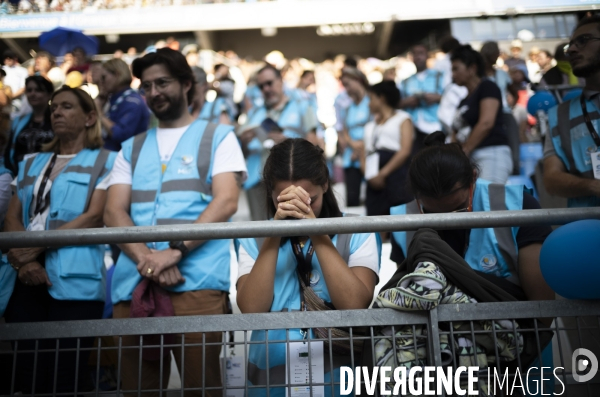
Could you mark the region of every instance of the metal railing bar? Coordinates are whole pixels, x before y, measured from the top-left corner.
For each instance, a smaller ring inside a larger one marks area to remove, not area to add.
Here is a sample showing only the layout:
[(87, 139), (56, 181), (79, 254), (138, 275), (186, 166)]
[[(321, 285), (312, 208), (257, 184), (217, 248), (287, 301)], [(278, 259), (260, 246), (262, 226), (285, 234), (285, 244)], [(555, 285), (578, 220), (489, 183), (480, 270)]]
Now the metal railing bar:
[(50, 339), (68, 337), (89, 337), (161, 334), (207, 332), (264, 330), (267, 323), (269, 329), (337, 327), (384, 326), (392, 324), (426, 324), (427, 320), (426, 313), (409, 313), (396, 311), (392, 309), (364, 309), (364, 310), (301, 312), (211, 315), (115, 319), (6, 324), (0, 325), (0, 340)]
[[(207, 332), (263, 330), (267, 323), (269, 329), (311, 328), (328, 327), (354, 327), (400, 325), (420, 325), (427, 324), (428, 318), (426, 312), (402, 312), (391, 309), (365, 309), (363, 310), (269, 313), (163, 317), (159, 318), (139, 318), (100, 320), (80, 320), (76, 321), (0, 324), (0, 340), (51, 339), (69, 337), (95, 337), (121, 335), (138, 335)], [(589, 301), (562, 300), (550, 301), (510, 302), (442, 305), (438, 306), (438, 322), (458, 321), (558, 317), (567, 314), (571, 316), (598, 316), (600, 312), (600, 301)]]
[(438, 306), (438, 322), (457, 321), (482, 320), (494, 320), (528, 318), (536, 318), (555, 317), (564, 316), (567, 312), (569, 317), (581, 316), (600, 315), (600, 302), (596, 301), (570, 300), (559, 300), (555, 301), (533, 301), (461, 304), (447, 304)]
[(57, 339), (55, 345), (55, 359), (54, 363), (53, 380), (52, 396), (56, 396), (57, 389), (58, 369), (59, 359), (60, 345), (60, 341), (61, 340)]
[(0, 234), (0, 248), (72, 246), (76, 245), (133, 243), (142, 242), (215, 239), (322, 234), (355, 233), (416, 230), (420, 228), (451, 229), (542, 225), (558, 225), (585, 219), (600, 219), (600, 208), (570, 208), (568, 209), (550, 209), (461, 213), (350, 217), (276, 222), (266, 221), (180, 225), (60, 230), (48, 231), (10, 232)]
[(433, 308), (429, 313), (429, 321), (431, 334), (430, 343), (432, 347), (433, 361), (433, 365), (437, 366), (441, 366), (441, 353), (440, 344), (439, 325), (437, 308)]
[(99, 395), (100, 389), (99, 385), (100, 377), (100, 365), (101, 361), (102, 343), (102, 338), (98, 338), (97, 341), (97, 348), (96, 367), (95, 388), (94, 393), (95, 391), (95, 396), (98, 397)]

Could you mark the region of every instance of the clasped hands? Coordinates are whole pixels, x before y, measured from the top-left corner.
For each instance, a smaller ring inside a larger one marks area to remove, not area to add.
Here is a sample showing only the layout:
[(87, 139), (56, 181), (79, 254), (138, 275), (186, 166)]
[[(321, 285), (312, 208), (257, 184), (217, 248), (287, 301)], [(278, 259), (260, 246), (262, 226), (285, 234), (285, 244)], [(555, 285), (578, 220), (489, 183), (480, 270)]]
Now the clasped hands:
[(171, 287), (185, 282), (185, 278), (181, 274), (177, 266), (182, 256), (180, 251), (169, 248), (162, 251), (151, 249), (150, 252), (142, 256), (137, 265), (137, 269), (141, 276), (151, 279), (162, 287)]
[(274, 220), (297, 219), (315, 219), (316, 217), (312, 209), (310, 195), (300, 186), (291, 185), (283, 190), (277, 198), (277, 210), (274, 216)]
[(39, 247), (29, 247), (27, 248), (14, 248), (10, 250), (7, 255), (8, 262), (14, 267), (19, 269), (18, 272), (18, 279), (24, 284), (30, 286), (35, 286), (45, 284), (48, 286), (52, 286), (45, 269), (37, 260), (38, 256), (45, 251), (45, 248)]

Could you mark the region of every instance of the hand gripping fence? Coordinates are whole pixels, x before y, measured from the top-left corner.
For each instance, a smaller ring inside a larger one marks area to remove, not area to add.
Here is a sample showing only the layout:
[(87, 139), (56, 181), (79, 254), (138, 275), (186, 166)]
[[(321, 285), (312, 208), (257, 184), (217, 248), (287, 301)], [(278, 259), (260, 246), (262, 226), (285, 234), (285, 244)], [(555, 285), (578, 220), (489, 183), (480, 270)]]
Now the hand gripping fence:
[[(480, 363), (479, 395), (560, 395), (578, 397), (600, 396), (600, 382), (598, 374), (585, 382), (578, 382), (595, 368), (581, 370), (581, 362), (592, 362), (600, 356), (600, 302), (558, 300), (553, 301), (462, 304), (443, 304), (430, 311), (401, 312), (391, 309), (243, 314), (5, 324), (0, 324), (0, 395), (76, 396), (275, 396), (312, 397), (339, 394), (341, 385), (339, 379), (318, 374), (338, 367), (364, 367), (370, 375), (379, 363), (396, 368), (415, 363), (419, 365), (456, 368), (467, 363)], [(370, 217), (355, 217), (320, 220), (234, 223), (53, 231), (0, 234), (0, 247), (53, 246), (87, 244), (299, 235), (412, 230), (425, 227), (448, 229), (546, 224), (555, 225), (586, 219), (600, 219), (600, 208), (541, 210)], [(340, 340), (330, 333), (319, 339), (309, 332), (304, 342), (307, 353), (304, 364), (292, 360), (300, 341), (293, 337), (296, 329), (347, 328), (349, 347), (363, 342), (362, 352), (351, 349), (349, 356), (341, 357), (332, 352), (332, 340)], [(504, 377), (505, 340), (526, 338), (536, 362), (524, 364), (518, 354)], [(149, 382), (143, 351), (154, 348), (159, 350), (161, 358), (156, 378)], [(64, 389), (58, 387), (65, 379), (56, 369), (58, 361), (77, 360), (76, 373), (68, 376), (71, 386)], [(25, 388), (17, 370), (22, 362), (31, 362), (34, 373)], [(266, 370), (252, 362), (251, 351), (260, 348), (266, 352)], [(378, 380), (375, 389), (366, 391), (371, 381), (363, 376), (359, 382), (363, 395), (382, 395)], [(194, 349), (202, 351), (200, 362), (188, 361), (186, 354)], [(266, 334), (278, 332), (276, 338), (252, 338), (252, 332), (262, 332)], [(211, 348), (219, 350), (220, 360), (210, 361), (207, 352)], [(485, 351), (464, 348), (474, 341)], [(45, 362), (46, 377), (41, 382), (39, 374)], [(210, 379), (209, 370), (220, 375), (220, 379)], [(549, 334), (553, 340), (544, 346), (544, 336)], [(295, 375), (299, 369), (306, 372), (301, 380)], [(320, 355), (314, 353), (320, 345), (324, 352)], [(134, 362), (124, 360), (125, 356), (134, 357)], [(83, 344), (92, 337), (93, 345)], [(486, 385), (489, 372), (492, 382)], [(448, 395), (443, 391), (432, 395)]]

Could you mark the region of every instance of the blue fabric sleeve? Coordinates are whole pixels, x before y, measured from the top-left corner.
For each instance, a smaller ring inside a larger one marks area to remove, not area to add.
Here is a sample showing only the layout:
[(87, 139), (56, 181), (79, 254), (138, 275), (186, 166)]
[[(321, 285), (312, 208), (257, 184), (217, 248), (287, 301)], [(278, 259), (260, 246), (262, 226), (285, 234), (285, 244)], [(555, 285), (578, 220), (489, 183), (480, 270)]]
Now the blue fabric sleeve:
[(109, 118), (114, 124), (112, 128), (112, 134), (110, 138), (111, 141), (120, 142), (124, 141), (147, 128), (147, 122), (143, 129), (139, 126), (143, 123), (144, 119), (148, 119), (146, 106), (140, 99), (133, 96), (129, 96), (120, 104), (114, 112), (109, 112)]

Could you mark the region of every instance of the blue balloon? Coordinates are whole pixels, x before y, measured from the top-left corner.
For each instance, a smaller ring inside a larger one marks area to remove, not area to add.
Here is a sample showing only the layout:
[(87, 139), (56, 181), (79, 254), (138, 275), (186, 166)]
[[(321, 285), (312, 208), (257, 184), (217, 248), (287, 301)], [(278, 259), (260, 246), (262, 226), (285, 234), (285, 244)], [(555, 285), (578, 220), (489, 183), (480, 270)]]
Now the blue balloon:
[(584, 220), (571, 223), (554, 230), (545, 241), (542, 247), (540, 257), (540, 265), (543, 276), (549, 286), (558, 294), (569, 299), (600, 299), (600, 255), (598, 249), (598, 245), (600, 241), (600, 220)]
[(563, 102), (579, 97), (582, 93), (584, 91), (580, 88), (576, 88), (571, 90), (570, 90), (565, 93), (562, 98)]
[(527, 110), (530, 115), (537, 116), (538, 109), (546, 112), (551, 108), (557, 105), (557, 102), (554, 96), (548, 91), (539, 91), (529, 98), (527, 105)]

